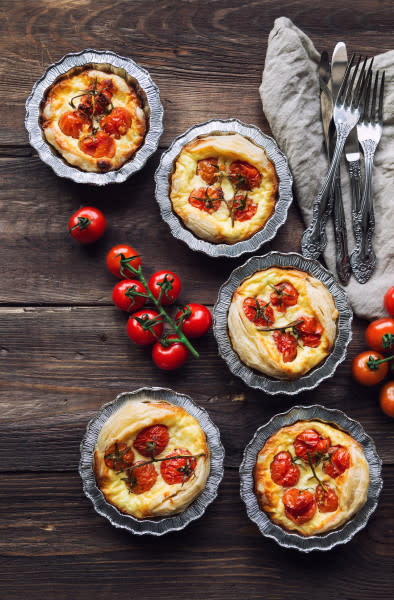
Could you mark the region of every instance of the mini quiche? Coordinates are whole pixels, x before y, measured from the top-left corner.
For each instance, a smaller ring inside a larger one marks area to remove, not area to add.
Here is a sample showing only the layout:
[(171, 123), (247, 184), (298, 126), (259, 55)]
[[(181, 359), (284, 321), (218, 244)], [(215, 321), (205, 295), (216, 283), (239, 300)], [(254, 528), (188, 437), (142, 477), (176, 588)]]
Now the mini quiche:
[(124, 513), (129, 514), (139, 519), (150, 517), (170, 516), (186, 509), (204, 489), (210, 470), (210, 454), (205, 435), (197, 420), (181, 407), (163, 401), (139, 400), (132, 399), (124, 403), (106, 422), (99, 433), (95, 448), (93, 468), (97, 484), (107, 501)]
[(254, 471), (255, 490), (261, 509), (267, 513), (271, 520), (289, 531), (295, 531), (305, 536), (321, 534), (340, 527), (350, 519), (366, 502), (369, 484), (369, 467), (362, 448), (350, 435), (326, 423), (319, 421), (300, 421), (292, 425), (282, 428), (268, 439), (258, 455)]
[(263, 227), (274, 212), (277, 197), (278, 181), (275, 169), (264, 150), (239, 134), (225, 134), (199, 138), (185, 145), (177, 159), (171, 181), (170, 197), (173, 209), (187, 227), (199, 238), (215, 243), (233, 244), (249, 238)]
[(49, 89), (42, 112), (41, 123), (46, 140), (55, 148), (69, 164), (90, 172), (103, 172), (119, 169), (138, 149), (142, 145), (146, 130), (146, 118), (141, 101), (135, 89), (121, 77), (114, 74), (87, 68), (78, 74), (63, 78)]
[(233, 295), (228, 314), (228, 329), (232, 345), (242, 361), (248, 366), (276, 379), (287, 380), (297, 379), (322, 362), (330, 354), (335, 341), (338, 312), (331, 294), (321, 282), (309, 274), (299, 270), (273, 267), (258, 272), (242, 282)]

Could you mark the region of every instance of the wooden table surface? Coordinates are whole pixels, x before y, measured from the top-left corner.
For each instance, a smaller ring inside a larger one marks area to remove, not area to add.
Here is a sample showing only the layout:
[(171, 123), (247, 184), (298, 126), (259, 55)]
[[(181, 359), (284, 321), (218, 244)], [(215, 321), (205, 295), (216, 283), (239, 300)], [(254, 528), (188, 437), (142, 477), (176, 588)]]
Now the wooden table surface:
[[(378, 408), (376, 390), (359, 388), (350, 378), (350, 360), (364, 348), (365, 323), (355, 319), (348, 356), (334, 376), (317, 389), (294, 398), (271, 396), (249, 389), (231, 374), (219, 356), (212, 333), (196, 344), (202, 355), (199, 361), (190, 360), (179, 372), (166, 374), (153, 367), (148, 351), (132, 346), (125, 333), (126, 316), (111, 305), (112, 278), (103, 265), (106, 252), (116, 242), (130, 242), (142, 253), (147, 274), (162, 268), (175, 269), (184, 283), (181, 299), (213, 305), (221, 282), (247, 257), (232, 261), (197, 255), (172, 237), (155, 203), (153, 175), (162, 150), (190, 125), (215, 117), (237, 117), (269, 132), (258, 94), (269, 32), (276, 17), (287, 15), (313, 39), (318, 50), (332, 49), (337, 41), (345, 39), (350, 49), (373, 55), (392, 48), (392, 0), (320, 1), (301, 0), (251, 1), (140, 0), (136, 1), (88, 0), (1, 0), (1, 159), (1, 220), (0, 461), (0, 596), (1, 600), (141, 598), (145, 599), (295, 599), (318, 597), (322, 599), (386, 599), (392, 594), (394, 465), (393, 423)], [(78, 472), (79, 444), (87, 423), (101, 405), (122, 392), (144, 385), (166, 386), (191, 395), (208, 412), (219, 427), (226, 452), (225, 475), (217, 498), (202, 518), (182, 531), (161, 538), (137, 537), (116, 529), (95, 513), (89, 500), (84, 496)], [(327, 553), (302, 554), (283, 549), (264, 537), (248, 519), (240, 499), (238, 469), (244, 447), (258, 426), (296, 403), (317, 403), (341, 409), (360, 422), (374, 439), (383, 462), (384, 487), (377, 512), (351, 543)], [(33, 85), (49, 64), (70, 52), (86, 48), (109, 49), (132, 58), (148, 69), (159, 87), (165, 111), (165, 130), (157, 153), (140, 172), (122, 185), (96, 189), (58, 178), (39, 158), (29, 145), (24, 125), (24, 103)], [(81, 247), (67, 234), (67, 219), (80, 205), (100, 206), (108, 220), (108, 231), (93, 247)], [(296, 204), (274, 241), (260, 250), (298, 251), (302, 225)]]

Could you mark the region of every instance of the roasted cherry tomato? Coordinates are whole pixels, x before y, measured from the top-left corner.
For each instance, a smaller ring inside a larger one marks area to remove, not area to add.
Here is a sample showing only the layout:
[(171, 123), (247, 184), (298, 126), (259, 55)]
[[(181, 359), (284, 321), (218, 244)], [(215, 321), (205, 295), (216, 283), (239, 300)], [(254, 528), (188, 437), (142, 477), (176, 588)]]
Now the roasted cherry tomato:
[(163, 452), (169, 441), (169, 437), (168, 428), (163, 425), (159, 424), (144, 428), (137, 436), (133, 444), (134, 448), (144, 457), (155, 457)]
[(385, 362), (378, 364), (375, 361), (384, 359), (380, 353), (371, 350), (363, 352), (355, 357), (352, 362), (352, 374), (354, 379), (361, 384), (367, 386), (372, 386), (381, 382), (386, 376), (388, 372), (388, 364)]
[(132, 117), (130, 112), (126, 108), (120, 107), (115, 107), (110, 113), (101, 119), (100, 124), (102, 128), (110, 135), (112, 135), (117, 139), (126, 134), (130, 127), (132, 122)]
[(120, 279), (124, 278), (128, 279), (132, 279), (135, 274), (128, 266), (129, 265), (134, 269), (138, 270), (141, 264), (141, 260), (136, 251), (131, 246), (124, 244), (119, 244), (111, 248), (106, 257), (106, 263), (107, 267), (112, 274)]
[(233, 184), (237, 189), (246, 190), (251, 190), (256, 187), (259, 187), (261, 182), (261, 175), (257, 168), (244, 161), (234, 161), (229, 168), (229, 177)]
[(116, 89), (112, 79), (107, 79), (98, 83), (97, 80), (88, 88), (91, 93), (83, 96), (81, 96), (78, 108), (89, 116), (94, 115), (101, 115), (107, 110), (111, 102), (112, 97)]
[(161, 270), (153, 274), (149, 280), (148, 285), (149, 289), (155, 298), (163, 305), (169, 305), (175, 302), (175, 301), (179, 295), (181, 288), (181, 283), (179, 277), (173, 272), (165, 270)]
[(325, 489), (320, 485), (317, 486), (315, 492), (315, 498), (318, 510), (322, 513), (333, 512), (337, 511), (338, 505), (338, 497), (334, 490), (329, 486), (325, 482), (324, 487)]
[(316, 511), (316, 503), (313, 494), (308, 490), (300, 490), (293, 488), (286, 491), (283, 496), (282, 501), (285, 507), (285, 513), (288, 518), (297, 524), (302, 524), (312, 519)]
[(164, 481), (170, 485), (187, 482), (193, 474), (197, 463), (196, 459), (192, 457), (191, 453), (186, 449), (176, 449), (165, 458), (167, 458), (180, 455), (185, 458), (175, 458), (161, 462), (161, 474)]
[(300, 475), (300, 471), (297, 465), (293, 464), (290, 452), (284, 451), (275, 455), (273, 460), (270, 465), (271, 479), (278, 485), (285, 487), (291, 487), (297, 484)]
[(292, 306), (297, 304), (298, 298), (298, 292), (291, 283), (284, 281), (274, 286), (274, 290), (270, 296), (271, 303), (281, 312), (286, 312), (288, 306)]
[(340, 446), (332, 446), (328, 451), (329, 456), (329, 460), (325, 462), (323, 469), (326, 474), (333, 478), (336, 478), (348, 469), (350, 465), (350, 455), (347, 449)]
[(254, 203), (252, 199), (247, 197), (247, 193), (243, 194), (236, 194), (234, 198), (234, 220), (242, 222), (246, 221), (252, 218), (256, 214), (257, 210), (257, 204)]
[(182, 332), (189, 338), (197, 338), (205, 334), (211, 326), (212, 322), (212, 317), (208, 308), (203, 305), (194, 303), (189, 303), (183, 307), (183, 309), (177, 312), (175, 319), (177, 322), (185, 312), (188, 316), (182, 320), (181, 327)]
[(178, 368), (184, 364), (188, 356), (188, 350), (184, 344), (178, 341), (179, 337), (175, 334), (167, 335), (166, 339), (155, 343), (152, 350), (152, 359), (159, 368), (163, 370), (173, 370)]
[(147, 298), (140, 294), (147, 296), (147, 291), (141, 282), (137, 280), (121, 280), (114, 286), (112, 294), (112, 299), (115, 305), (122, 310), (129, 312), (136, 311), (143, 307)]
[(381, 387), (379, 399), (381, 409), (386, 415), (390, 417), (394, 417), (394, 381), (390, 381), (385, 384)]
[(365, 333), (367, 345), (377, 352), (386, 353), (390, 353), (394, 351), (394, 319), (389, 317), (384, 317), (371, 322), (368, 326)]
[(140, 346), (150, 345), (157, 341), (161, 336), (163, 331), (163, 324), (161, 319), (156, 311), (149, 309), (143, 309), (131, 315), (127, 323), (127, 332), (131, 340)]
[(127, 479), (126, 484), (130, 492), (136, 494), (141, 494), (150, 490), (156, 482), (158, 474), (152, 462), (144, 465), (145, 461), (137, 461), (127, 472)]
[(257, 298), (247, 297), (243, 302), (243, 309), (246, 316), (250, 321), (254, 322), (256, 326), (264, 327), (268, 327), (273, 324), (275, 320), (274, 316), (274, 312), (270, 304), (265, 302), (264, 300), (260, 300)]
[(104, 455), (104, 459), (105, 465), (109, 468), (118, 472), (122, 471), (130, 467), (134, 460), (134, 452), (126, 443), (117, 441), (106, 449)]
[(391, 317), (394, 317), (394, 286), (393, 286), (389, 288), (385, 294), (384, 299), (384, 305), (385, 309), (390, 316), (391, 314)]
[(292, 362), (296, 358), (297, 354), (297, 340), (294, 335), (288, 332), (283, 333), (279, 331), (274, 331), (273, 336), (274, 341), (277, 348), (283, 357), (283, 362)]
[(69, 220), (68, 227), (71, 236), (79, 242), (85, 244), (93, 243), (102, 236), (106, 228), (106, 220), (104, 214), (99, 209), (88, 206), (80, 209), (73, 214)]
[(213, 188), (212, 186), (207, 188), (201, 188), (193, 189), (189, 196), (188, 202), (193, 206), (205, 212), (210, 213), (216, 212), (219, 208), (224, 197), (224, 195), (221, 187)]
[(106, 157), (111, 158), (115, 155), (116, 147), (114, 139), (106, 133), (102, 131), (99, 131), (93, 135), (88, 135), (80, 139), (78, 145), (83, 152), (95, 158), (99, 158)]
[(80, 138), (80, 135), (83, 130), (90, 131), (91, 127), (90, 121), (88, 117), (82, 112), (78, 110), (73, 111), (68, 111), (62, 114), (59, 120), (59, 127), (66, 136), (70, 136), (76, 139)]
[(314, 317), (310, 317), (302, 316), (302, 323), (296, 325), (296, 329), (299, 334), (299, 338), (303, 345), (303, 346), (316, 347), (320, 346), (321, 336), (324, 330), (322, 326), (318, 320)]
[(314, 463), (324, 454), (327, 453), (331, 443), (329, 438), (323, 438), (318, 432), (313, 429), (306, 429), (296, 437), (293, 443), (296, 455), (306, 462), (310, 461)]
[(215, 183), (218, 178), (219, 169), (218, 162), (218, 158), (210, 157), (212, 158), (203, 159), (198, 161), (196, 173), (209, 185)]

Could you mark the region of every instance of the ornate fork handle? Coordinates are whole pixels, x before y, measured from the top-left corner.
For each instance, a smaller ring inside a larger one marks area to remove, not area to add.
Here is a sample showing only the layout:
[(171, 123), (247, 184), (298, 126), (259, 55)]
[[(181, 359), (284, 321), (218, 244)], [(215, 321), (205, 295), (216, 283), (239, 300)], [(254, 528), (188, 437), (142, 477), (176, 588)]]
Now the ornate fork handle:
[(352, 206), (352, 213), (359, 212), (360, 210), (361, 186), (361, 168), (360, 161), (358, 158), (357, 160), (348, 162), (348, 168), (350, 179), (351, 188)]
[(373, 273), (376, 265), (376, 256), (373, 249), (372, 243), (372, 239), (375, 227), (375, 223), (372, 199), (372, 171), (373, 159), (377, 143), (372, 140), (367, 140), (361, 143), (364, 151), (365, 161), (365, 182), (361, 206), (359, 211), (353, 211), (353, 220), (355, 228), (355, 233), (356, 245), (351, 257), (351, 264), (354, 275), (356, 279), (359, 283), (364, 283), (369, 280)]
[[(348, 249), (347, 235), (347, 231), (344, 210), (342, 198), (340, 176), (334, 178), (334, 186), (333, 190), (334, 194), (334, 209), (333, 213), (334, 219), (334, 229), (336, 248), (336, 268), (339, 279), (343, 285), (347, 285), (351, 275), (351, 267)], [(338, 169), (337, 173), (339, 173), (339, 164)]]
[(314, 202), (313, 207), (313, 214), (311, 223), (302, 236), (301, 241), (302, 254), (308, 258), (317, 259), (324, 250), (327, 244), (326, 225), (329, 214), (329, 203), (330, 189), (337, 170), (346, 139), (353, 126), (346, 123), (340, 123), (336, 126), (337, 130), (337, 140), (332, 160), (327, 174), (321, 189)]

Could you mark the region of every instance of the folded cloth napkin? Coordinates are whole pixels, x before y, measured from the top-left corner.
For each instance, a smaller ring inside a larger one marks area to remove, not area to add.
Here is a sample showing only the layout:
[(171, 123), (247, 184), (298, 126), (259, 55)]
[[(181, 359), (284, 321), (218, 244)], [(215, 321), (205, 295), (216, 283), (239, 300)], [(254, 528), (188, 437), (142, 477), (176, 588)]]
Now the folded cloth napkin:
[[(260, 93), (265, 114), (278, 144), (287, 156), (294, 179), (295, 194), (306, 226), (311, 222), (313, 202), (321, 186), (329, 165), (324, 150), (324, 137), (320, 113), (320, 97), (318, 67), (320, 56), (310, 39), (287, 18), (281, 17), (276, 20), (270, 33)], [(373, 242), (377, 263), (375, 273), (366, 284), (361, 285), (352, 277), (346, 289), (353, 310), (358, 316), (370, 319), (384, 315), (383, 300), (384, 293), (394, 282), (394, 50), (374, 57), (374, 69), (385, 69), (384, 122), (383, 133), (375, 155), (373, 171), (373, 198), (376, 224)], [(354, 247), (351, 216), (351, 193), (347, 168), (344, 162), (341, 166), (342, 192), (347, 224), (349, 251)], [(324, 258), (329, 269), (335, 274), (335, 245), (331, 220), (327, 228), (328, 242)]]

